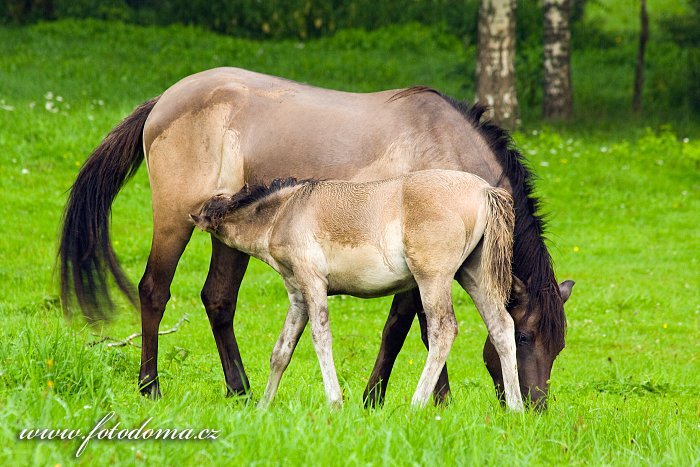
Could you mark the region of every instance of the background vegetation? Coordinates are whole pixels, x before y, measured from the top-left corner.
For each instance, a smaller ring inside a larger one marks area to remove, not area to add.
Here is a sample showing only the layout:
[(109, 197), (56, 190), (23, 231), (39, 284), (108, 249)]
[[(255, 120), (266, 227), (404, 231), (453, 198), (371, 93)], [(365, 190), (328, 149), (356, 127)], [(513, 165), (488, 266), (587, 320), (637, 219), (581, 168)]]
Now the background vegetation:
[[(700, 308), (697, 221), (700, 217), (700, 127), (682, 85), (689, 85), (680, 74), (688, 52), (656, 21), (657, 41), (650, 43), (647, 113), (636, 120), (629, 113), (634, 57), (634, 24), (626, 21), (629, 9), (590, 8), (580, 24), (600, 23), (598, 28), (579, 30), (573, 64), (577, 118), (571, 126), (552, 128), (536, 120), (538, 96), (533, 88), (524, 127), (514, 138), (539, 177), (538, 190), (549, 216), (550, 245), (559, 278), (578, 281), (567, 307), (569, 326), (567, 347), (557, 361), (552, 376), (553, 401), (547, 413), (512, 416), (498, 406), (480, 356), (485, 330), (467, 295), (455, 287), (455, 302), (460, 332), (449, 361), (455, 395), (451, 406), (414, 411), (408, 405), (426, 355), (415, 328), (399, 356), (384, 409), (369, 412), (361, 408), (361, 394), (375, 356), (390, 299), (366, 300), (338, 297), (330, 301), (336, 363), (346, 397), (346, 409), (333, 413), (326, 408), (320, 374), (307, 332), (283, 380), (276, 404), (267, 412), (238, 400), (224, 398), (223, 376), (206, 316), (198, 296), (208, 268), (209, 250), (207, 235), (195, 233), (176, 276), (162, 329), (172, 326), (187, 312), (190, 319), (177, 333), (161, 337), (160, 365), (164, 399), (155, 403), (139, 397), (136, 385), (140, 353), (134, 347), (110, 348), (89, 345), (102, 336), (121, 338), (139, 330), (139, 314), (125, 306), (114, 324), (88, 328), (79, 319), (67, 325), (58, 306), (54, 273), (56, 240), (65, 194), (87, 154), (118, 121), (140, 103), (190, 73), (215, 66), (234, 65), (337, 89), (366, 91), (426, 83), (459, 98), (470, 97), (474, 45), (444, 26), (412, 23), (384, 26), (372, 31), (352, 29), (304, 42), (296, 38), (269, 41), (224, 37), (193, 26), (146, 27), (115, 21), (72, 19), (0, 28), (0, 232), (0, 421), (0, 464), (55, 464), (71, 463), (79, 442), (17, 440), (20, 429), (36, 427), (89, 429), (109, 411), (115, 411), (122, 427), (136, 428), (151, 416), (153, 428), (221, 429), (221, 437), (214, 442), (93, 441), (78, 463), (171, 464), (259, 463), (438, 464), (590, 464), (697, 465), (700, 460), (700, 348)], [(236, 330), (254, 394), (260, 394), (267, 378), (269, 354), (282, 324), (287, 295), (276, 273), (254, 261), (241, 291)], [(117, 199), (113, 215), (114, 247), (132, 279), (137, 282), (145, 265), (151, 235), (150, 191), (143, 169)], [(525, 89), (536, 75), (534, 46), (521, 54), (520, 84)]]
[[(422, 24), (460, 43), (467, 53), (453, 71), (461, 75), (462, 92), (472, 95), (479, 0), (402, 0), (377, 2), (373, 0), (288, 0), (282, 1), (220, 0), (0, 0), (0, 22), (13, 25), (68, 18), (113, 20), (144, 25), (196, 25), (222, 34), (255, 39), (295, 39), (301, 41), (330, 36), (347, 29), (374, 30), (394, 25)], [(600, 1), (596, 0), (572, 0), (574, 102), (579, 119), (596, 122), (605, 117), (621, 118), (629, 116), (639, 24), (637, 0)], [(700, 111), (700, 0), (648, 0), (652, 29), (647, 59), (647, 77), (644, 100), (647, 116), (660, 116), (660, 120), (696, 118)], [(542, 108), (542, 42), (543, 16), (540, 2), (536, 0), (519, 1), (517, 12), (517, 57), (516, 70), (523, 121), (528, 122), (538, 118)], [(414, 47), (417, 41), (394, 43), (398, 47)], [(616, 71), (614, 77), (603, 74), (601, 70)], [(612, 88), (624, 85), (624, 93)]]

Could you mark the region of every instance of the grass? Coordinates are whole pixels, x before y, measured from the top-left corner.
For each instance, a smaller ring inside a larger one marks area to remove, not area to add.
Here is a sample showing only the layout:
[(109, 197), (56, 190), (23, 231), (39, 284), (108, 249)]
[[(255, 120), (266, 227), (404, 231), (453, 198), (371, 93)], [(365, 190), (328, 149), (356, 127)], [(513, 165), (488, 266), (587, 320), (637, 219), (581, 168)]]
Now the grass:
[[(603, 28), (612, 32), (633, 31), (639, 32), (640, 24), (639, 12), (640, 4), (639, 0), (619, 0), (615, 2), (594, 1), (586, 6), (586, 19), (591, 22), (600, 24)], [(690, 9), (688, 0), (649, 0), (647, 3), (647, 8), (651, 23), (653, 27), (658, 19), (668, 15), (681, 15), (687, 13)]]
[[(698, 126), (683, 124), (683, 134), (654, 121), (648, 130), (640, 122), (554, 129), (533, 122), (514, 138), (539, 176), (538, 191), (549, 214), (550, 245), (559, 278), (578, 281), (567, 309), (569, 324), (567, 347), (556, 362), (552, 376), (553, 403), (546, 414), (510, 415), (498, 406), (479, 354), (486, 333), (466, 294), (454, 288), (460, 332), (449, 361), (455, 399), (449, 407), (412, 410), (408, 405), (426, 355), (415, 328), (398, 359), (384, 409), (367, 411), (361, 407), (361, 394), (375, 357), (390, 299), (362, 300), (335, 296), (330, 303), (336, 365), (345, 392), (346, 408), (336, 412), (326, 409), (318, 364), (306, 332), (283, 380), (276, 404), (266, 412), (240, 400), (224, 398), (223, 374), (199, 295), (209, 261), (207, 235), (196, 233), (179, 266), (162, 329), (171, 328), (186, 312), (191, 319), (177, 333), (161, 337), (159, 362), (164, 398), (155, 403), (139, 397), (136, 384), (140, 353), (135, 347), (109, 348), (89, 345), (101, 335), (123, 338), (139, 329), (139, 315), (124, 304), (114, 324), (90, 329), (78, 319), (66, 323), (58, 306), (54, 273), (56, 240), (65, 194), (87, 154), (122, 116), (184, 75), (212, 66), (236, 65), (333, 88), (364, 91), (424, 83), (463, 97), (463, 76), (458, 72), (471, 58), (459, 42), (426, 29), (392, 28), (374, 33), (346, 32), (315, 42), (261, 43), (221, 37), (186, 27), (144, 28), (89, 21), (70, 21), (18, 29), (0, 29), (0, 227), (0, 316), (0, 446), (2, 464), (72, 464), (80, 441), (19, 441), (18, 434), (25, 428), (64, 428), (89, 430), (111, 410), (117, 417), (106, 425), (135, 429), (152, 417), (148, 427), (220, 430), (216, 441), (92, 441), (76, 462), (83, 464), (218, 464), (225, 460), (246, 464), (599, 464), (697, 465), (700, 461), (700, 367), (697, 337), (700, 333), (699, 258), (700, 192)], [(260, 394), (266, 381), (269, 355), (283, 321), (287, 297), (276, 273), (254, 260), (242, 288), (235, 327), (254, 394)], [(113, 216), (114, 245), (132, 280), (137, 281), (145, 265), (151, 233), (150, 191), (143, 169), (116, 200)]]

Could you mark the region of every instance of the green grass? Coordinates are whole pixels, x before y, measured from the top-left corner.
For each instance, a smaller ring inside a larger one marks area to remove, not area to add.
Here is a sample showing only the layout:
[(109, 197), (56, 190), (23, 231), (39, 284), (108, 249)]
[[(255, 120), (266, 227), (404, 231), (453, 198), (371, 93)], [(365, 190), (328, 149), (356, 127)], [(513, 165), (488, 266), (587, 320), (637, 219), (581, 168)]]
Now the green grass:
[[(640, 0), (617, 0), (615, 1), (590, 1), (586, 6), (585, 19), (593, 23), (597, 23), (610, 32), (623, 32), (634, 31), (638, 33), (640, 26)], [(647, 8), (651, 26), (655, 26), (660, 18), (673, 15), (681, 15), (687, 13), (690, 9), (688, 0), (647, 0)]]
[[(21, 429), (46, 427), (90, 430), (107, 412), (114, 411), (122, 428), (137, 428), (151, 416), (150, 428), (220, 429), (217, 441), (93, 441), (77, 461), (84, 464), (264, 464), (536, 464), (697, 465), (700, 461), (700, 296), (699, 291), (700, 148), (697, 125), (678, 135), (666, 127), (638, 128), (636, 122), (555, 130), (532, 123), (515, 139), (540, 178), (537, 187), (549, 216), (549, 239), (558, 277), (578, 281), (567, 309), (569, 324), (567, 344), (552, 373), (553, 400), (547, 414), (510, 415), (499, 407), (479, 355), (486, 332), (467, 295), (455, 288), (455, 304), (460, 332), (449, 360), (455, 400), (448, 408), (413, 410), (408, 404), (427, 355), (414, 328), (396, 364), (385, 408), (368, 412), (361, 407), (361, 394), (375, 357), (390, 301), (334, 297), (330, 302), (336, 364), (347, 406), (336, 413), (326, 408), (318, 364), (307, 333), (302, 338), (273, 407), (266, 412), (242, 401), (224, 398), (223, 374), (199, 294), (210, 258), (207, 235), (196, 233), (179, 266), (162, 329), (171, 328), (186, 312), (191, 319), (177, 333), (161, 337), (160, 368), (164, 399), (154, 403), (139, 397), (136, 385), (140, 353), (135, 347), (90, 346), (98, 334), (121, 338), (139, 330), (139, 315), (124, 305), (115, 322), (101, 329), (66, 323), (58, 307), (54, 273), (56, 240), (65, 194), (85, 157), (117, 121), (145, 99), (159, 93), (182, 76), (213, 66), (236, 65), (333, 88), (366, 91), (424, 83), (462, 97), (464, 77), (457, 72), (470, 59), (459, 42), (424, 29), (393, 28), (372, 33), (348, 32), (316, 42), (260, 43), (220, 37), (191, 28), (143, 28), (96, 22), (64, 22), (19, 29), (0, 29), (0, 281), (0, 421), (0, 464), (71, 464), (79, 441), (18, 441)], [(254, 261), (242, 287), (235, 327), (254, 394), (261, 394), (267, 377), (269, 355), (283, 321), (287, 300), (280, 278), (265, 265)], [(145, 265), (151, 234), (150, 194), (144, 169), (119, 195), (113, 213), (114, 246), (131, 278), (137, 282)], [(49, 101), (59, 112), (45, 110)]]

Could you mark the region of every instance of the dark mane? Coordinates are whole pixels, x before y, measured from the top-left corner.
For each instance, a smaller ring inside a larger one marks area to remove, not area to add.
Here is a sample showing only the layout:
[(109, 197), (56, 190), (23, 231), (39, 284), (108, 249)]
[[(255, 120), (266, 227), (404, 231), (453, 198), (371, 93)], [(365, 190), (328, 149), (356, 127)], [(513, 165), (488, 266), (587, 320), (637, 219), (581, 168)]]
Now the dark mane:
[(441, 94), (443, 98), (462, 114), (465, 119), (477, 130), (487, 143), (503, 169), (502, 177), (507, 177), (511, 185), (515, 204), (516, 218), (514, 236), (513, 273), (526, 284), (529, 300), (529, 311), (537, 304), (541, 309), (539, 328), (548, 346), (563, 346), (566, 326), (566, 322), (561, 297), (555, 277), (551, 258), (545, 244), (545, 221), (538, 211), (539, 201), (534, 194), (534, 176), (527, 167), (525, 159), (514, 146), (509, 133), (487, 119), (481, 119), (488, 108), (480, 104), (470, 105)]
[(202, 214), (209, 216), (211, 219), (212, 226), (216, 227), (224, 219), (227, 214), (250, 205), (271, 195), (285, 188), (309, 184), (314, 184), (319, 181), (311, 179), (298, 180), (294, 177), (274, 179), (268, 186), (263, 183), (258, 183), (251, 185), (246, 184), (243, 189), (232, 196), (227, 196), (221, 195), (211, 198), (203, 207)]
[(417, 85), (399, 91), (390, 97), (385, 103), (390, 103), (396, 100), (411, 96), (411, 95), (428, 92), (436, 94), (442, 96), (440, 92), (430, 87), (421, 85)]
[(318, 183), (316, 179), (305, 179), (299, 180), (292, 177), (286, 178), (279, 178), (272, 180), (268, 186), (263, 183), (248, 184), (231, 198), (232, 210), (242, 208), (271, 195), (285, 188), (301, 185)]

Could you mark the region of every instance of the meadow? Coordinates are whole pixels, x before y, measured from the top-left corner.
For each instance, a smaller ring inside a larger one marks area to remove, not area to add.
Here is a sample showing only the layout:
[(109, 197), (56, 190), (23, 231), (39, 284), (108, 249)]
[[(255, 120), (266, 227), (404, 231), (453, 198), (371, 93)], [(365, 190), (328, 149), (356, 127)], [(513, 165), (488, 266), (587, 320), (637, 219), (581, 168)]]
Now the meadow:
[[(105, 336), (120, 339), (140, 330), (140, 316), (123, 301), (113, 323), (89, 327), (77, 316), (67, 322), (59, 305), (55, 270), (57, 237), (66, 194), (85, 158), (107, 132), (139, 103), (159, 93), (185, 75), (220, 65), (238, 66), (336, 89), (364, 92), (424, 83), (459, 98), (469, 97), (464, 84), (475, 51), (457, 39), (418, 25), (396, 26), (372, 32), (342, 31), (333, 37), (312, 41), (260, 42), (223, 37), (199, 29), (177, 26), (153, 28), (94, 21), (64, 21), (0, 30), (0, 344), (0, 461), (4, 465), (132, 464), (201, 465), (226, 463), (265, 465), (298, 464), (398, 465), (413, 464), (491, 464), (698, 465), (700, 461), (700, 234), (700, 126), (692, 120), (617, 118), (626, 87), (611, 57), (574, 59), (580, 106), (590, 110), (585, 126), (553, 127), (531, 119), (513, 138), (539, 177), (536, 187), (548, 219), (548, 239), (558, 278), (577, 281), (566, 308), (568, 323), (567, 346), (553, 366), (550, 409), (544, 413), (508, 414), (499, 406), (480, 356), (486, 331), (467, 295), (455, 286), (454, 298), (460, 333), (448, 359), (454, 399), (448, 407), (412, 409), (409, 403), (426, 356), (416, 322), (397, 361), (383, 409), (364, 410), (361, 395), (376, 355), (391, 298), (366, 300), (335, 296), (330, 303), (336, 365), (345, 396), (345, 409), (331, 412), (326, 406), (318, 364), (306, 331), (283, 379), (275, 404), (266, 411), (243, 399), (225, 398), (223, 373), (199, 294), (209, 263), (209, 239), (197, 231), (179, 265), (161, 330), (188, 318), (175, 333), (160, 337), (159, 365), (163, 398), (155, 403), (139, 396), (136, 382), (140, 356), (139, 348), (91, 345)], [(235, 328), (255, 399), (265, 387), (270, 352), (283, 322), (288, 300), (282, 282), (268, 266), (253, 260), (240, 293)], [(135, 283), (141, 277), (150, 246), (151, 214), (147, 175), (143, 167), (117, 198), (113, 211), (113, 242), (123, 266)], [(105, 427), (137, 428), (150, 419), (149, 428), (217, 429), (217, 440), (163, 441), (93, 440), (77, 458), (79, 440), (20, 440), (19, 433), (28, 428), (90, 429), (110, 411), (116, 415)], [(591, 97), (607, 75), (609, 83), (600, 102)]]

